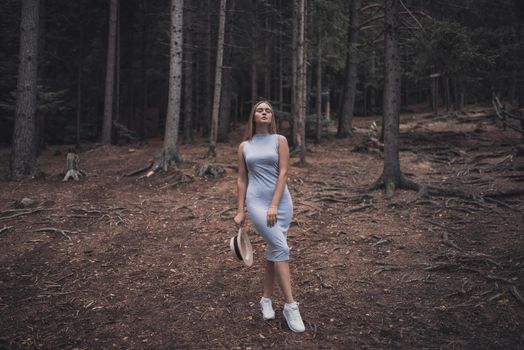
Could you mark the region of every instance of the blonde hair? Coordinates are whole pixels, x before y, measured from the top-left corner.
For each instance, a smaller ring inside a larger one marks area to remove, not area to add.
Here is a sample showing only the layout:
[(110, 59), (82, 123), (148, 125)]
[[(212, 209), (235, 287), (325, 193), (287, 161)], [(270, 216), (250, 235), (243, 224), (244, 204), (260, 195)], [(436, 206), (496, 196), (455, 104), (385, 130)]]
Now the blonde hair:
[(254, 115), (257, 108), (260, 104), (265, 103), (268, 105), (272, 112), (271, 124), (269, 128), (269, 134), (277, 134), (276, 121), (274, 110), (270, 102), (265, 100), (263, 100), (254, 104), (251, 110), (246, 128), (244, 135), (244, 140), (250, 140), (253, 136), (256, 130), (255, 123)]

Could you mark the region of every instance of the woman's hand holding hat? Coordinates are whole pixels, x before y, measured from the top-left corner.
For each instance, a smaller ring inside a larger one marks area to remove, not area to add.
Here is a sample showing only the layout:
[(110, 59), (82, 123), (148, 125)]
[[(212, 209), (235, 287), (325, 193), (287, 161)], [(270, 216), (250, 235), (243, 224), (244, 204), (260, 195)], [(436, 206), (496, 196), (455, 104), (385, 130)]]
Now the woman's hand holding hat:
[(240, 212), (234, 217), (234, 221), (237, 228), (240, 228), (244, 226), (245, 220), (245, 214), (244, 212)]

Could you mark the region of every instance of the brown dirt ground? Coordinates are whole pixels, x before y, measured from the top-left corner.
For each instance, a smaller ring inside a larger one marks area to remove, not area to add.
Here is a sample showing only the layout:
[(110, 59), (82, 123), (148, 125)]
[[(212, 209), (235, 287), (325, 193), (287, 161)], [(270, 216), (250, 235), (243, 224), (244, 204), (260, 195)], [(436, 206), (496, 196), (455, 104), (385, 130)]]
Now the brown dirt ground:
[[(352, 147), (363, 142), (371, 118), (356, 118), (356, 138), (344, 141), (329, 135), (321, 145), (309, 145), (308, 167), (291, 167), (288, 183), (295, 205), (294, 221), (290, 230), (291, 262), (294, 290), (308, 330), (303, 334), (294, 334), (287, 329), (281, 311), (283, 304), (280, 291), (274, 297), (278, 320), (263, 323), (258, 309), (263, 273), (264, 243), (255, 233), (251, 234), (255, 250), (255, 265), (249, 269), (241, 266), (229, 253), (228, 240), (235, 232), (232, 219), (236, 204), (236, 146), (241, 137), (239, 128), (231, 134), (230, 144), (219, 144), (217, 163), (227, 169), (224, 178), (196, 178), (195, 167), (205, 163), (206, 140), (181, 146), (181, 154), (188, 161), (175, 170), (146, 179), (121, 175), (144, 165), (162, 145), (158, 139), (146, 145), (106, 146), (86, 145), (79, 156), (89, 176), (78, 182), (61, 183), (66, 146), (51, 146), (37, 161), (47, 177), (0, 183), (0, 228), (9, 227), (0, 234), (0, 349), (194, 349), (287, 349), (365, 348), (370, 349), (524, 349), (524, 308), (516, 294), (524, 295), (524, 196), (497, 197), (496, 201), (438, 197), (416, 201), (414, 192), (401, 190), (390, 200), (381, 192), (362, 192), (381, 174), (382, 160), (377, 152), (355, 152)], [(518, 133), (503, 130), (478, 107), (460, 115), (436, 118), (417, 113), (402, 115), (401, 160), (403, 171), (417, 182), (461, 189), (477, 196), (522, 188), (523, 160), (512, 153), (520, 142)], [(30, 197), (46, 210), (11, 218), (14, 200)], [(0, 150), (1, 173), (7, 172), (9, 149)], [(48, 226), (65, 230), (67, 237), (59, 232), (35, 232)], [(444, 231), (459, 249), (443, 243)], [(182, 172), (193, 177), (191, 182), (180, 182)], [(352, 210), (364, 204), (373, 204), (360, 212)]]

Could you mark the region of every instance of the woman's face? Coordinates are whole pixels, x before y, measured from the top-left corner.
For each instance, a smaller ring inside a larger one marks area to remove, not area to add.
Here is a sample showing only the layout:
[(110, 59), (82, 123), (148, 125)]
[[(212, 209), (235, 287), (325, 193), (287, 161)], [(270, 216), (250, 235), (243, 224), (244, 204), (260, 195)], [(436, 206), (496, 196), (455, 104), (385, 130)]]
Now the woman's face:
[(272, 121), (273, 115), (272, 109), (271, 108), (268, 104), (263, 102), (258, 105), (255, 110), (254, 119), (255, 123), (263, 124), (267, 124), (270, 125)]

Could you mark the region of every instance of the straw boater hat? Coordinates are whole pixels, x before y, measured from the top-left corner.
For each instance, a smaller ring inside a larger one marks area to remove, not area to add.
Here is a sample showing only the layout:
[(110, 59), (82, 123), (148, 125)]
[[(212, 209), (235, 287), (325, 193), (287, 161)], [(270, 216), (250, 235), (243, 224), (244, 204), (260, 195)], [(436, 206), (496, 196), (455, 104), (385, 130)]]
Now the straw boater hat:
[(252, 247), (248, 236), (246, 232), (241, 228), (240, 228), (237, 235), (230, 239), (230, 248), (233, 254), (238, 260), (242, 260), (246, 266), (250, 267), (253, 263), (253, 256)]

